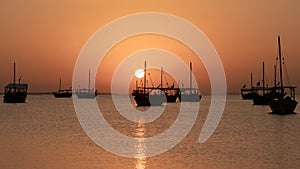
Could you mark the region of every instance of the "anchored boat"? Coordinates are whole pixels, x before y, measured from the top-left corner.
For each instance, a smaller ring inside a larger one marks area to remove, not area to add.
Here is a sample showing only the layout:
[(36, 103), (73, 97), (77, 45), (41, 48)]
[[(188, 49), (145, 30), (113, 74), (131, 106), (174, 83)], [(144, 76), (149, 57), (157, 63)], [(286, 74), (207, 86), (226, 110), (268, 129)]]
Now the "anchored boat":
[(147, 87), (146, 82), (147, 82), (146, 71), (146, 62), (145, 60), (144, 69), (144, 78), (143, 87), (136, 86), (136, 89), (132, 91), (132, 96), (134, 96), (134, 99), (138, 107), (139, 106), (158, 106), (162, 105), (162, 103), (166, 102), (166, 97), (164, 93), (162, 92), (161, 88), (153, 87)]
[(75, 94), (76, 92), (77, 97), (80, 99), (93, 99), (98, 95), (98, 91), (90, 88), (90, 70), (89, 72), (88, 87), (88, 89), (82, 88), (80, 89), (76, 89)]
[(297, 105), (297, 102), (295, 98), (295, 86), (284, 86), (283, 83), (282, 68), (282, 64), (281, 47), (280, 36), (278, 36), (278, 47), (280, 70), (279, 72), (280, 84), (279, 86), (275, 88), (276, 92), (280, 93), (279, 97), (274, 97), (272, 101), (269, 104), (270, 107), (272, 111), (272, 113), (276, 114), (280, 114), (282, 115), (286, 114), (290, 114), (294, 113), (294, 111)]
[(70, 89), (61, 89), (61, 77), (59, 80), (59, 90), (53, 92), (53, 95), (57, 98), (70, 98), (72, 95), (72, 91), (71, 87)]
[(14, 62), (14, 72), (13, 83), (10, 83), (6, 86), (5, 87), (4, 91), (5, 93), (3, 97), (3, 102), (6, 103), (25, 103), (27, 95), (28, 85), (29, 84), (21, 83), (21, 76), (19, 79), (19, 83), (16, 83), (16, 65)]
[(200, 101), (202, 96), (201, 96), (198, 88), (193, 88), (192, 85), (192, 64), (190, 61), (190, 87), (188, 88), (180, 88), (180, 92), (179, 97), (180, 102), (198, 102)]

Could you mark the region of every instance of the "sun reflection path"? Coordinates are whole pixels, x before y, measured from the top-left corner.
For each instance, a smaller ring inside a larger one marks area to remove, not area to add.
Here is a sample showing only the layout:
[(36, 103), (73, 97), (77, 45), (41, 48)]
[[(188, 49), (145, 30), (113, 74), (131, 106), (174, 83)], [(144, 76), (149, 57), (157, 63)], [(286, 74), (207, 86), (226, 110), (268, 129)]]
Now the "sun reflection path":
[(138, 141), (135, 147), (136, 152), (134, 156), (137, 160), (136, 164), (135, 169), (145, 169), (146, 167), (146, 149), (145, 138), (146, 132), (145, 123), (141, 122), (138, 122), (137, 125), (136, 129), (134, 131), (134, 135), (137, 137)]

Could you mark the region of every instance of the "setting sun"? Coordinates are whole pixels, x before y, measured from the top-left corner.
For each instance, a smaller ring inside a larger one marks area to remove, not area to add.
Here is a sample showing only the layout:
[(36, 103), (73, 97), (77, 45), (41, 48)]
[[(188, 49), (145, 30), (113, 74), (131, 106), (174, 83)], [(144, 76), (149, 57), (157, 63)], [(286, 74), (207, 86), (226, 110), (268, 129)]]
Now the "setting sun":
[(137, 69), (135, 72), (135, 76), (138, 78), (143, 78), (145, 73), (144, 74), (144, 70), (140, 69)]

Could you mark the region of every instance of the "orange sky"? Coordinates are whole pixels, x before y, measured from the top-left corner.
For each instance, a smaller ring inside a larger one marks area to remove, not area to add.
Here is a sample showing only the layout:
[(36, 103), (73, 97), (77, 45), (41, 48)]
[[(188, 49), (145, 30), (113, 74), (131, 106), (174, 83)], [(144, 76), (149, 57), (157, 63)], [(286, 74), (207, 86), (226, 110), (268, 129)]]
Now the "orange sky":
[[(2, 1), (0, 7), (0, 61), (0, 87), (4, 87), (12, 78), (12, 63), (17, 61), (17, 75), (22, 74), (22, 80), (29, 84), (30, 92), (52, 91), (57, 89), (59, 76), (63, 81), (63, 86), (67, 87), (71, 86), (73, 69), (80, 50), (91, 35), (102, 26), (120, 17), (137, 12), (161, 12), (179, 16), (191, 22), (204, 32), (213, 43), (220, 56), (224, 66), (228, 84), (228, 92), (239, 92), (240, 87), (245, 83), (249, 83), (250, 72), (254, 73), (254, 81), (258, 81), (262, 77), (261, 72), (262, 60), (266, 65), (267, 81), (271, 85), (273, 77), (273, 66), (277, 52), (277, 35), (281, 34), (283, 54), (286, 58), (285, 62), (287, 66), (290, 81), (298, 87), (300, 86), (300, 73), (299, 75), (300, 51), (299, 45), (300, 39), (300, 13), (298, 9), (300, 5), (300, 1), (294, 0), (286, 1), (282, 0), (274, 1), (270, 0), (260, 1), (243, 1), (235, 0), (225, 1), (221, 0), (215, 1), (183, 0), (185, 1), (163, 0), (141, 1), (132, 0), (128, 1), (85, 1), (81, 0), (73, 1), (60, 1), (54, 0), (48, 1), (17, 0), (13, 1)], [(139, 49), (156, 47), (172, 51), (188, 63), (187, 55), (192, 58), (196, 57), (187, 47), (173, 39), (160, 36), (145, 35), (138, 37), (133, 37), (118, 44), (107, 54), (98, 72), (96, 86), (101, 92), (109, 92), (111, 76), (118, 63), (129, 54)], [(200, 62), (193, 59), (194, 64), (194, 71), (200, 88), (203, 93), (209, 93), (210, 86), (206, 72)]]

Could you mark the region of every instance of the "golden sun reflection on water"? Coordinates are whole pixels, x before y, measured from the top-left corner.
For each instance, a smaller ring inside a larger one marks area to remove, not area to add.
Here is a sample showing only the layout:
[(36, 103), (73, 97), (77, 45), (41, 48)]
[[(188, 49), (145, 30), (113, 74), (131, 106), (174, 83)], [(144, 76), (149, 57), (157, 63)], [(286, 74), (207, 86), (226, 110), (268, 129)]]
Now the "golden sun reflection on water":
[(146, 153), (145, 138), (144, 138), (146, 133), (145, 124), (141, 122), (139, 122), (134, 132), (134, 135), (137, 137), (138, 141), (137, 145), (135, 147), (136, 150), (135, 157), (137, 160), (135, 167), (135, 169), (145, 169), (146, 167)]

